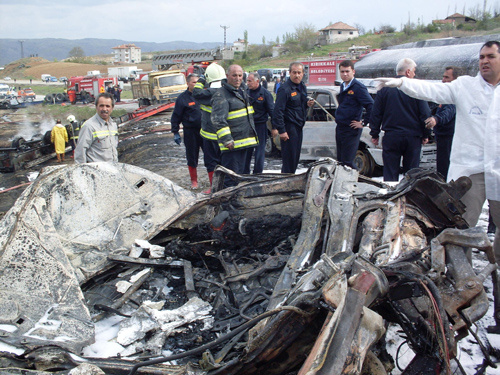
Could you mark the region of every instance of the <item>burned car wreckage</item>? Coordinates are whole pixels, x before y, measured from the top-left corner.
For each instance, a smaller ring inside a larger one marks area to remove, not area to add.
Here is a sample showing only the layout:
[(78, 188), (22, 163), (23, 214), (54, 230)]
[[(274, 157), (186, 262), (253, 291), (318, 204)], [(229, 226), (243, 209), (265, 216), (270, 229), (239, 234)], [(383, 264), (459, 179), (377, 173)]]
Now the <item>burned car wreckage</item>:
[[(470, 186), (467, 177), (448, 184), (432, 172), (412, 171), (394, 188), (361, 176), (356, 171), (327, 160), (316, 162), (304, 174), (292, 175), (271, 174), (240, 176), (220, 167), (216, 170), (212, 195), (198, 196), (151, 172), (130, 165), (100, 163), (46, 168), (4, 217), (0, 229), (0, 366), (2, 373), (75, 373), (87, 365), (92, 373), (134, 374), (388, 374), (395, 365), (386, 348), (386, 327), (396, 324), (415, 355), (402, 374), (448, 374), (461, 367), (457, 357), (457, 342), (472, 332), (471, 326), (486, 314), (489, 302), (482, 283), (491, 276), (495, 295), (495, 322), (498, 317), (497, 268), (491, 244), (486, 234), (475, 228), (469, 229), (461, 214), (465, 211), (460, 199)], [(91, 355), (98, 322), (112, 318), (118, 331), (107, 343), (113, 342), (114, 354), (102, 359)], [(486, 266), (476, 273), (467, 259), (467, 247), (485, 253)], [(233, 178), (240, 183), (235, 187), (222, 189), (223, 178)], [(484, 350), (484, 365), (495, 366)]]

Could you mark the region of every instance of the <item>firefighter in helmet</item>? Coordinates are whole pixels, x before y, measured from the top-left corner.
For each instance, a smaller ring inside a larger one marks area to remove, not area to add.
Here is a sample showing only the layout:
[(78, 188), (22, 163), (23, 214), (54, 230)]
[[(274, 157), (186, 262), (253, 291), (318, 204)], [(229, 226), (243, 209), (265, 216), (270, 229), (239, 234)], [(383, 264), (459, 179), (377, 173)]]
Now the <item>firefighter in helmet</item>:
[[(205, 75), (200, 77), (193, 89), (193, 96), (200, 104), (200, 108), (202, 112), (201, 129), (200, 133), (203, 139), (204, 162), (209, 176), (210, 186), (212, 185), (212, 180), (215, 167), (220, 164), (221, 156), (221, 151), (218, 144), (218, 140), (215, 128), (211, 120), (211, 111), (212, 113), (211, 100), (213, 95), (217, 89), (221, 87), (221, 81), (227, 77), (223, 67), (216, 63), (212, 63), (206, 68)], [(211, 188), (204, 192), (211, 193)]]

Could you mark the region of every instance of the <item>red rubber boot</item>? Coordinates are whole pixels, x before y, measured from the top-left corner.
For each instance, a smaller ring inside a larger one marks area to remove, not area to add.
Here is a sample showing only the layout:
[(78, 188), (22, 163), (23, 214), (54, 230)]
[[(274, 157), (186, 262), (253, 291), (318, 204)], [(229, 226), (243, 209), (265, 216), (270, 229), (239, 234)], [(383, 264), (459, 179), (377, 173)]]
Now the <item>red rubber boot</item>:
[(191, 180), (191, 189), (196, 189), (198, 188), (197, 173), (197, 168), (195, 167), (188, 166), (190, 176)]
[(207, 190), (203, 191), (203, 194), (211, 194), (211, 189), (213, 177), (213, 173), (215, 172), (211, 171), (213, 172), (208, 172), (209, 182), (210, 182), (210, 186)]

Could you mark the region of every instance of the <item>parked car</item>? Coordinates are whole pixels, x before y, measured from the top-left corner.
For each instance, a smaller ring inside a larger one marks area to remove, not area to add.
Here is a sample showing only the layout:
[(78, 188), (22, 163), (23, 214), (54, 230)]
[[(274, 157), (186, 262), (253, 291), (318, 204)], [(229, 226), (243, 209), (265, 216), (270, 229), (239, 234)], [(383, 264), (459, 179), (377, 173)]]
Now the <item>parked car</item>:
[(49, 79), (50, 82), (58, 82), (57, 78), (53, 76), (52, 75)]
[(11, 77), (4, 77), (4, 80), (8, 81), (11, 80)]
[[(336, 86), (309, 86), (307, 89), (308, 95), (316, 101), (315, 105), (308, 110), (307, 120), (303, 130), (303, 140), (300, 157), (300, 161), (311, 161), (329, 157), (335, 159), (337, 154), (335, 134), (336, 124), (334, 119), (335, 111), (338, 106), (337, 96), (340, 91), (340, 87)], [(364, 127), (362, 133), (357, 153), (353, 163), (362, 175), (368, 176), (372, 176), (376, 167), (383, 167), (382, 153), (383, 137), (383, 131), (381, 132), (379, 145), (375, 146), (371, 141), (370, 131), (369, 127)], [(428, 143), (422, 147), (420, 167), (425, 168), (435, 168), (436, 158), (436, 147), (435, 143)], [(272, 153), (272, 149), (280, 149), (279, 140), (279, 136), (270, 141), (266, 145), (266, 151)], [(377, 90), (368, 88), (369, 93), (374, 95)]]
[(65, 76), (59, 78), (60, 83), (61, 82), (67, 82), (68, 81), (67, 77), (63, 77)]

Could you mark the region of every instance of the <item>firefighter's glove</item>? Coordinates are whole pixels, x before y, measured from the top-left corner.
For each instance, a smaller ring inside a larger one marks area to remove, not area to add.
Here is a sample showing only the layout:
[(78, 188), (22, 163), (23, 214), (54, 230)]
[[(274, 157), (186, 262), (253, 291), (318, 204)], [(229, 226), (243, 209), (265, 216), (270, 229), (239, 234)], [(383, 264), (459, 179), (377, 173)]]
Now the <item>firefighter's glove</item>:
[(175, 133), (174, 136), (174, 142), (179, 145), (181, 144), (182, 140), (180, 135), (178, 134), (180, 133)]
[(392, 88), (401, 87), (403, 80), (400, 78), (377, 78), (374, 80), (378, 82), (377, 89), (378, 90), (379, 90), (384, 87), (388, 87)]

